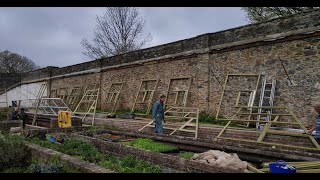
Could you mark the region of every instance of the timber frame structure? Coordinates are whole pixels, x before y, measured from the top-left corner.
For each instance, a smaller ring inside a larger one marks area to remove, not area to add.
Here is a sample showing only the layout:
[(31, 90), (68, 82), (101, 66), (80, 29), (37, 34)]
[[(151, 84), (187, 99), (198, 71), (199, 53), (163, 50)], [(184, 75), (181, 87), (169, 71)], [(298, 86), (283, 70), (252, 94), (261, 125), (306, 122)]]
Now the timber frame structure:
[[(303, 149), (310, 150), (320, 150), (320, 146), (315, 139), (311, 135), (307, 134), (307, 130), (300, 119), (297, 118), (293, 112), (289, 107), (265, 106), (255, 106), (252, 99), (256, 94), (250, 94), (250, 101), (248, 106), (242, 106), (238, 104), (240, 94), (243, 90), (230, 90), (232, 91), (239, 91), (238, 98), (237, 96), (236, 105), (232, 108), (236, 108), (236, 111), (231, 118), (219, 118), (219, 114), (225, 92), (229, 90), (226, 87), (228, 82), (229, 76), (246, 76), (248, 77), (253, 76), (257, 76), (257, 82), (255, 92), (257, 92), (260, 79), (260, 75), (232, 74), (228, 74), (224, 85), (223, 90), (220, 101), (218, 110), (216, 116), (216, 120), (224, 121), (228, 121), (227, 123), (217, 136), (214, 139), (215, 142), (219, 139), (231, 140), (262, 144), (282, 147)], [(264, 127), (259, 136), (257, 140), (240, 139), (236, 138), (220, 137), (227, 129), (232, 122), (240, 124), (247, 123), (247, 125), (251, 122), (255, 123), (264, 124)], [(302, 137), (309, 138), (311, 142), (315, 147), (295, 146), (284, 144), (269, 142), (262, 142), (267, 134), (281, 135), (295, 137)], [(298, 126), (301, 129), (293, 129), (296, 130), (302, 130), (302, 132), (292, 132), (284, 130), (270, 130), (272, 125), (276, 125)], [(269, 121), (267, 120), (253, 120), (252, 118), (253, 116), (257, 117), (263, 115), (268, 115), (274, 118)], [(274, 111), (278, 110), (278, 113), (262, 113), (256, 112), (260, 109), (269, 109)], [(242, 119), (244, 115), (247, 119)], [(280, 113), (279, 114), (280, 110), (285, 111)], [(235, 118), (238, 116), (243, 116), (239, 118)], [(291, 122), (293, 118), (293, 122)]]
[[(165, 116), (166, 120), (177, 120), (185, 122), (180, 127), (176, 128), (172, 128), (163, 126), (163, 130), (164, 129), (172, 130), (173, 131), (169, 134), (172, 135), (177, 132), (183, 132), (194, 133), (194, 139), (198, 139), (199, 119), (199, 108), (183, 107), (172, 107), (163, 113), (166, 115), (167, 113), (167, 116)], [(142, 131), (144, 128), (149, 127), (154, 127), (154, 122), (153, 120), (147, 124), (138, 130), (138, 131)], [(190, 129), (190, 128), (194, 128), (195, 129)]]
[[(242, 116), (247, 116), (270, 115), (269, 113), (250, 113), (240, 111), (245, 110), (248, 106), (234, 106), (238, 109), (235, 115), (230, 119), (216, 119), (222, 121), (228, 121), (228, 122), (221, 131), (215, 138), (215, 142), (218, 139), (233, 140), (246, 142), (250, 142), (269, 145), (276, 146), (292, 148), (304, 149), (309, 150), (316, 150), (320, 151), (320, 146), (317, 142), (312, 135), (307, 134), (307, 130), (303, 124), (302, 121), (297, 118), (290, 108), (286, 107), (266, 106), (253, 106), (249, 108), (256, 109), (262, 108), (266, 109), (279, 110), (284, 110), (284, 113), (275, 113), (271, 114), (274, 118), (269, 121), (263, 120), (240, 119), (234, 118), (239, 115)], [(262, 131), (257, 131), (261, 133), (260, 134), (257, 140), (252, 140), (223, 137), (220, 137), (227, 129), (231, 122), (241, 123), (246, 122), (253, 122), (257, 123), (264, 124), (264, 127)], [(268, 133), (270, 134), (296, 137), (300, 137), (309, 138), (312, 143), (316, 148), (307, 147), (303, 146), (296, 146), (284, 144), (269, 142), (263, 142), (264, 138)], [(282, 125), (297, 126), (301, 129), (295, 129), (298, 130), (302, 129), (302, 132), (292, 132), (284, 130), (277, 130), (277, 128), (271, 130), (271, 125)], [(286, 117), (286, 120), (279, 121), (281, 117)], [(289, 118), (293, 118), (293, 122), (291, 122)]]
[(77, 87), (73, 87), (70, 92), (71, 93), (67, 96), (66, 100), (66, 104), (68, 104), (71, 109), (74, 110), (79, 101), (80, 101), (82, 89), (80, 86), (75, 86)]
[[(218, 109), (216, 115), (216, 119), (220, 118), (219, 117), (219, 114), (221, 109), (223, 100), (226, 92), (238, 92), (237, 98), (236, 101), (236, 106), (240, 105), (239, 104), (241, 93), (250, 93), (250, 95), (248, 105), (248, 110), (251, 114), (253, 110), (253, 109), (249, 107), (253, 106), (255, 97), (258, 90), (259, 84), (261, 77), (261, 75), (257, 74), (227, 74), (227, 76), (224, 84), (222, 94), (219, 103)], [(248, 78), (253, 77), (257, 78), (256, 81), (255, 89), (249, 89), (251, 90), (245, 89), (236, 90), (234, 89), (226, 88), (228, 83), (228, 81), (230, 78), (231, 77), (243, 77)], [(246, 126), (248, 127), (250, 122), (247, 122)], [(249, 120), (251, 117), (252, 116), (249, 116)]]
[[(119, 101), (120, 96), (124, 83), (125, 82), (115, 82), (117, 83), (112, 83), (110, 87), (108, 93), (107, 91), (106, 104), (110, 104), (112, 106), (111, 111), (111, 113), (115, 113), (117, 109)], [(115, 87), (117, 86), (121, 86), (120, 87), (116, 89)], [(117, 90), (114, 90), (115, 89)]]
[[(135, 100), (132, 107), (131, 112), (134, 112), (137, 105), (137, 104), (142, 105), (147, 105), (147, 108), (146, 113), (136, 113), (134, 114), (145, 116), (149, 114), (150, 113), (152, 104), (154, 97), (155, 92), (158, 85), (159, 80), (157, 79), (145, 79), (147, 80), (142, 80), (140, 84), (139, 89), (136, 96)], [(144, 83), (146, 87), (147, 85), (148, 83), (152, 83), (150, 82), (154, 82), (154, 86), (151, 88), (147, 88), (149, 87), (144, 88), (143, 85)], [(140, 94), (142, 94), (142, 98), (139, 102), (138, 99)], [(149, 93), (149, 97), (147, 100), (146, 98)]]
[[(166, 101), (165, 106), (166, 108), (175, 107), (179, 106), (186, 107), (187, 103), (187, 101), (190, 90), (192, 79), (192, 77), (183, 77), (179, 78), (173, 78), (169, 80), (169, 82), (166, 95)], [(187, 87), (186, 89), (170, 90), (170, 89), (172, 86), (172, 81), (178, 81), (180, 80), (189, 80), (188, 83)], [(169, 104), (168, 102), (170, 94), (175, 94), (174, 102)], [(181, 105), (177, 104), (178, 98), (180, 94), (183, 94), (182, 104)]]
[(79, 103), (73, 112), (73, 115), (76, 116), (82, 116), (82, 121), (84, 121), (84, 120), (87, 115), (91, 115), (92, 117), (92, 127), (94, 124), (94, 118), (96, 111), (97, 102), (100, 90), (99, 88), (97, 89), (87, 90), (83, 96)]

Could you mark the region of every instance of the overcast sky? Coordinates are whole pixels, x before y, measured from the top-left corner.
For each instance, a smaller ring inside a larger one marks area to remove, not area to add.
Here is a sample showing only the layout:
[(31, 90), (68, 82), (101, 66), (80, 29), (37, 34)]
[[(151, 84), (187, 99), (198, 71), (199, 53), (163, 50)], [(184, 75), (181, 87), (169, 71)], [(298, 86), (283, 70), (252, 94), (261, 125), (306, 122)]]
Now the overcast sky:
[[(26, 7), (20, 8), (8, 8), (0, 7), (0, 51), (7, 50), (14, 52), (27, 57), (42, 67), (51, 66), (56, 66), (61, 67), (92, 60), (82, 54), (83, 48), (80, 43), (83, 38), (92, 39), (93, 32), (96, 22), (95, 17), (102, 15), (105, 9), (101, 7), (97, 8), (82, 7), (68, 8), (55, 7), (37, 8)], [(151, 8), (145, 7), (140, 9), (141, 15), (146, 19), (145, 29), (145, 33), (151, 33), (152, 37), (152, 41), (148, 45), (149, 47), (193, 37), (202, 34), (224, 30), (248, 24), (244, 13), (240, 8), (234, 7), (222, 8), (222, 7), (188, 8), (178, 8), (172, 7), (158, 8)]]

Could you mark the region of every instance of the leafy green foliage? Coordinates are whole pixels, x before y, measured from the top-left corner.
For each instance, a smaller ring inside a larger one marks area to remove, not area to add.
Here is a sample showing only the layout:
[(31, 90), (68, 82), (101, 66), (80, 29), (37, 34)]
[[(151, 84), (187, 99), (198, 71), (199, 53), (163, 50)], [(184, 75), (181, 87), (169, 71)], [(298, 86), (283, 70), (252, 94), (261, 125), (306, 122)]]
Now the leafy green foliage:
[(24, 139), (19, 136), (15, 136), (5, 135), (0, 134), (0, 170), (16, 166), (18, 167), (20, 166), (24, 166), (27, 162), (27, 153), (26, 148), (23, 143)]
[(134, 140), (129, 142), (123, 142), (123, 144), (124, 144), (138, 148), (152, 151), (159, 152), (163, 152), (174, 151), (178, 150), (178, 148), (172, 145), (164, 144), (165, 143), (156, 142), (150, 139), (144, 138), (138, 138)]
[(79, 140), (73, 139), (67, 139), (65, 143), (60, 145), (61, 144), (56, 144), (52, 143), (47, 140), (43, 141), (38, 138), (29, 139), (30, 142), (45, 147), (67, 154), (71, 155), (90, 162), (95, 163), (108, 168), (113, 169), (119, 172), (139, 172), (137, 173), (146, 172), (159, 172), (161, 171), (160, 167), (151, 163), (141, 160), (137, 159), (134, 157), (126, 157), (123, 159), (117, 157), (113, 155), (103, 153), (98, 150), (92, 143), (88, 142), (84, 142)]
[(124, 159), (117, 158), (114, 156), (100, 163), (100, 165), (104, 166), (105, 167), (114, 169), (118, 172), (125, 173), (159, 173), (162, 171), (161, 170), (160, 166), (152, 164), (152, 163), (137, 159), (136, 157), (130, 155), (123, 158)]
[(194, 157), (192, 156), (196, 153), (190, 152), (182, 152), (178, 155), (183, 158), (188, 159), (192, 157)]

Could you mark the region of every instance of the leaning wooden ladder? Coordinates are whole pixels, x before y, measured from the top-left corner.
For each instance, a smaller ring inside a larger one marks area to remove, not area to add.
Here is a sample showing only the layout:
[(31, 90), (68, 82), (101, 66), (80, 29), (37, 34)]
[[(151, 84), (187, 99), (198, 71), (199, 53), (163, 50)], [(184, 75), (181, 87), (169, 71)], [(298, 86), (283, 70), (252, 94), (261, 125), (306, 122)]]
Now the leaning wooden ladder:
[[(176, 128), (173, 128), (164, 126), (163, 129), (166, 129), (171, 130), (173, 131), (169, 134), (172, 135), (177, 132), (183, 132), (194, 133), (194, 138), (197, 139), (198, 137), (199, 121), (198, 123), (199, 115), (199, 108), (183, 107), (171, 107), (166, 111), (164, 112), (165, 116), (165, 120), (183, 120), (183, 121), (187, 120), (187, 122), (183, 123), (180, 127)], [(149, 127), (154, 127), (154, 121), (152, 120), (144, 126), (137, 131), (142, 131), (144, 128)], [(167, 114), (172, 114), (170, 115), (165, 115)], [(194, 128), (195, 129), (190, 129), (190, 128)]]
[(79, 103), (73, 112), (74, 115), (82, 115), (82, 121), (84, 121), (87, 115), (92, 115), (92, 126), (94, 125), (94, 121), (96, 110), (97, 102), (99, 94), (99, 89), (95, 89), (91, 90), (87, 90), (83, 96)]

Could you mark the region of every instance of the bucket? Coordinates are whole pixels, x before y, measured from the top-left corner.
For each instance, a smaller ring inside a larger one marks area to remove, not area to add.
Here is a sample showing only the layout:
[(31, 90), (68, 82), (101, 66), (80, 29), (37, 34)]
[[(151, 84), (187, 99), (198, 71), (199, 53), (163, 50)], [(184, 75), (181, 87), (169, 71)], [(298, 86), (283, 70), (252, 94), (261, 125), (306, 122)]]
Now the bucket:
[(278, 160), (278, 161), (274, 163), (270, 163), (269, 166), (271, 174), (272, 173), (296, 173), (296, 167), (294, 166), (287, 165), (287, 163), (286, 162), (282, 160)]
[(50, 142), (54, 143), (55, 141), (56, 143), (56, 138), (52, 136), (50, 138)]

